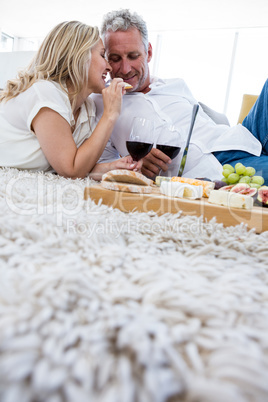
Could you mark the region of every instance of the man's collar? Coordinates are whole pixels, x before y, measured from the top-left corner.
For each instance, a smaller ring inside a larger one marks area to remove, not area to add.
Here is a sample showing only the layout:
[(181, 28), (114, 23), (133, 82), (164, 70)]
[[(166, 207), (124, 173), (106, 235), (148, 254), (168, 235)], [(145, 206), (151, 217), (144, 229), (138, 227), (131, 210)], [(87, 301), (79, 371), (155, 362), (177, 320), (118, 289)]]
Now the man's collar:
[(163, 79), (153, 76), (151, 78), (150, 88), (153, 88), (157, 86), (163, 85), (166, 82)]

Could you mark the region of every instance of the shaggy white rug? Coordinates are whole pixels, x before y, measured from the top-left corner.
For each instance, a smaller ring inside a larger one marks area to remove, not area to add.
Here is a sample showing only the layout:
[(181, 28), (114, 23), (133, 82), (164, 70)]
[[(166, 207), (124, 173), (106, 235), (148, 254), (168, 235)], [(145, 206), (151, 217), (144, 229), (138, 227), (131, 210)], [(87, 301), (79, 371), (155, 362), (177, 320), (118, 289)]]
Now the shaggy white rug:
[(203, 223), (202, 218), (136, 213), (127, 214), (83, 199), (84, 186), (91, 184), (89, 180), (67, 180), (52, 174), (21, 172), (15, 169), (0, 169), (0, 402), (176, 402), (267, 402), (268, 395), (268, 232), (258, 235), (242, 226), (224, 228), (214, 221)]

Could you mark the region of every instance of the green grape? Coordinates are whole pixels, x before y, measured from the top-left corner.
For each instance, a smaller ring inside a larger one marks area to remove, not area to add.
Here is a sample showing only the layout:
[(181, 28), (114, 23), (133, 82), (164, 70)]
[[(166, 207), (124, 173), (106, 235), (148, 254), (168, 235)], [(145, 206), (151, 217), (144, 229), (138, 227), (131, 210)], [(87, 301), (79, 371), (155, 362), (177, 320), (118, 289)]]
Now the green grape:
[(261, 187), (264, 183), (264, 178), (261, 176), (253, 176), (251, 179), (251, 183), (259, 184)]
[(239, 183), (245, 183), (249, 184), (251, 182), (251, 178), (248, 176), (242, 176), (241, 178), (240, 176)]
[(223, 170), (227, 169), (231, 171), (232, 174), (233, 172), (234, 174), (235, 170), (233, 166), (229, 164), (225, 164), (224, 166), (223, 164)]
[(237, 173), (231, 173), (228, 177), (227, 179), (230, 184), (234, 184), (238, 182), (240, 177), (239, 176)]
[(238, 167), (242, 165), (243, 167), (242, 163), (237, 163), (235, 166), (235, 171), (237, 168)]
[(243, 175), (245, 173), (246, 169), (247, 168), (243, 165), (241, 164), (237, 166), (236, 164), (236, 173), (239, 175)]
[(229, 183), (226, 177), (222, 177), (221, 180), (223, 182), (227, 184)]
[(227, 169), (223, 169), (223, 173), (222, 171), (223, 176), (227, 178), (231, 173), (234, 173), (232, 171), (226, 168)]
[(246, 169), (244, 175), (247, 176), (254, 176), (256, 172), (254, 168), (252, 167), (246, 167)]

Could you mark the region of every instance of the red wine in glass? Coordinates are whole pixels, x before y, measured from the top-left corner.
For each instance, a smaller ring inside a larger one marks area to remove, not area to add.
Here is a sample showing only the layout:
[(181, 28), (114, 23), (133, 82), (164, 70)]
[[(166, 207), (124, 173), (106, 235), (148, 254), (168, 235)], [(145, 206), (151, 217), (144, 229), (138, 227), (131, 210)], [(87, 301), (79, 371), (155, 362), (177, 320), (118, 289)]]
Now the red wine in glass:
[(180, 133), (177, 128), (173, 125), (167, 123), (160, 126), (160, 133), (158, 136), (156, 148), (158, 149), (170, 158), (174, 162), (169, 165), (168, 171), (165, 172), (159, 171), (159, 175), (163, 174), (164, 175), (170, 174), (173, 172), (174, 168), (178, 163), (178, 159), (176, 158), (180, 153), (183, 143), (182, 142), (182, 137)]
[(153, 144), (144, 142), (134, 141), (126, 141), (127, 150), (133, 159), (134, 161), (138, 161), (147, 155), (151, 150), (153, 146)]
[(181, 149), (181, 147), (177, 146), (165, 145), (157, 144), (156, 147), (158, 149), (164, 153), (168, 156), (171, 158), (169, 159), (174, 159), (179, 153)]
[(134, 161), (138, 161), (146, 156), (151, 150), (153, 146), (154, 140), (153, 135), (154, 137), (154, 122), (150, 120), (143, 117), (137, 117), (139, 116), (133, 118), (131, 130), (128, 140), (126, 142), (126, 146), (129, 153)]

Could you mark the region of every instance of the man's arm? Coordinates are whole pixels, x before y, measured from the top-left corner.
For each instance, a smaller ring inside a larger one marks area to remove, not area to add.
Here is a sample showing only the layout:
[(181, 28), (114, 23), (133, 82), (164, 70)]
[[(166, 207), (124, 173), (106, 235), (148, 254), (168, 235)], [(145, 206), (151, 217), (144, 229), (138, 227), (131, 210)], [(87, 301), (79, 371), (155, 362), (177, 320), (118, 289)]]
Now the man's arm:
[(119, 153), (118, 152), (112, 144), (111, 140), (109, 139), (103, 152), (99, 160), (98, 159), (98, 163), (106, 163), (114, 161), (119, 159), (120, 157)]

